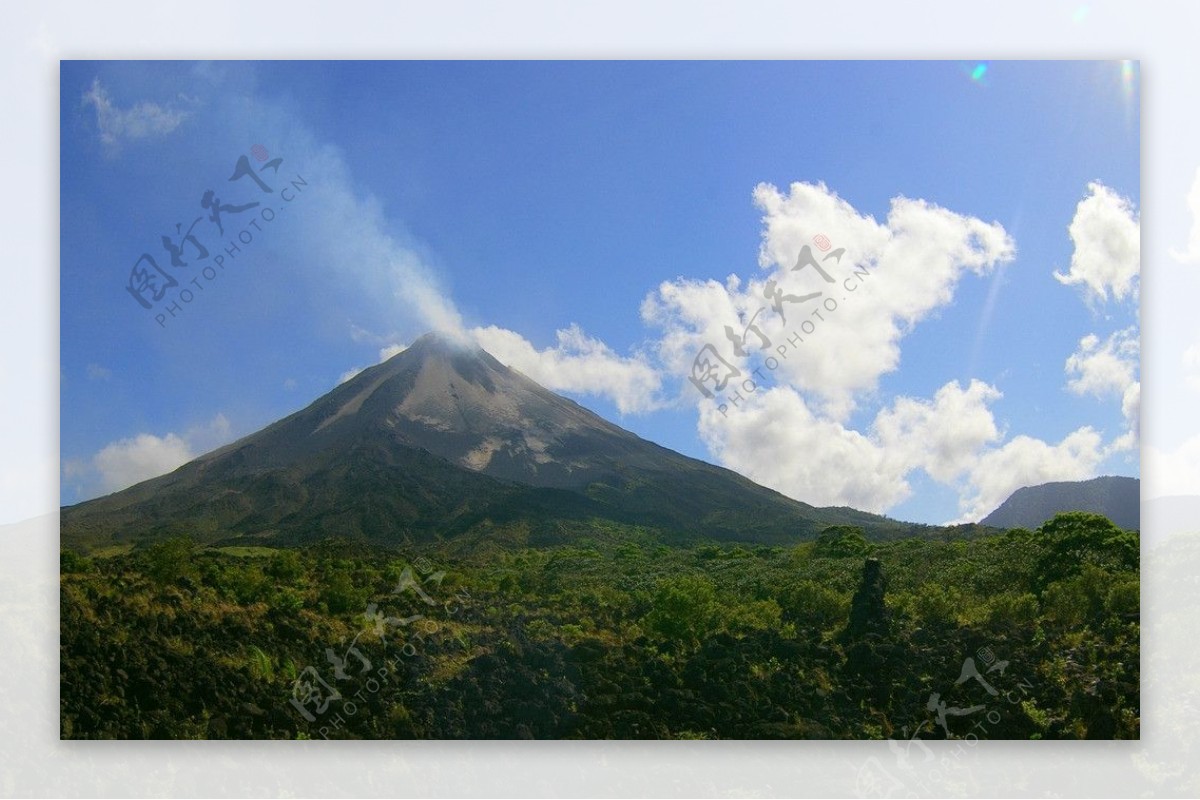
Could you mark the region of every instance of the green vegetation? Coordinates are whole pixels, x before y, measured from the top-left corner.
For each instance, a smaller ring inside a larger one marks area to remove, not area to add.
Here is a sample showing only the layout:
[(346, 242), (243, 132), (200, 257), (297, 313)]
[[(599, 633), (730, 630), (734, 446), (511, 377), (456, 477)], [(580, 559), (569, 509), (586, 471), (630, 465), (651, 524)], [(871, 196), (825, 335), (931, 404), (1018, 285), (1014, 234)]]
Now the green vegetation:
[[(977, 736), (981, 738), (1135, 738), (1140, 734), (1138, 535), (1119, 530), (1101, 516), (1068, 513), (1035, 531), (1019, 530), (964, 541), (950, 536), (871, 543), (854, 527), (829, 527), (813, 541), (785, 547), (730, 543), (667, 547), (644, 529), (596, 520), (580, 529), (572, 544), (530, 548), (517, 536), (467, 557), (460, 544), (399, 551), (334, 540), (299, 549), (201, 547), (182, 537), (129, 552), (85, 558), (64, 549), (61, 558), (62, 734), (68, 738), (832, 738)], [(884, 612), (856, 637), (845, 633), (866, 557), (879, 559), (886, 587)], [(938, 720), (934, 692), (946, 706), (987, 705), (987, 713)], [(980, 675), (962, 679), (969, 657)]]

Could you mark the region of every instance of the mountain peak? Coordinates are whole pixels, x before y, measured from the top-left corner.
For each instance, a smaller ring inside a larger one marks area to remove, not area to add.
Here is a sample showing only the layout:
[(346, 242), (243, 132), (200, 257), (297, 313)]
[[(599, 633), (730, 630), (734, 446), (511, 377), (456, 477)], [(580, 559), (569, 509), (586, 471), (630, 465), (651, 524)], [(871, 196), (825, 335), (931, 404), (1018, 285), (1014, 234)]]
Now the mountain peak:
[(481, 354), (485, 352), (480, 347), (464, 337), (459, 337), (453, 334), (436, 331), (430, 331), (417, 338), (410, 346), (396, 355), (402, 355), (410, 352), (424, 356), (439, 354)]
[(520, 519), (538, 523), (600, 518), (658, 527), (675, 535), (782, 541), (813, 534), (821, 525), (838, 521), (892, 529), (894, 523), (858, 512), (822, 512), (754, 484), (740, 476), (650, 443), (547, 389), (474, 345), (430, 332), (384, 363), (367, 368), (298, 412), (161, 477), (66, 511), (63, 518), (64, 542), (104, 536), (151, 536), (169, 529), (219, 526), (230, 535), (300, 539), (346, 533), (397, 540), (415, 536), (440, 536), (479, 525)]
[(360, 373), (299, 415), (308, 419), (297, 429), (311, 431), (304, 439), (317, 447), (322, 440), (389, 441), (400, 446), (425, 450), (459, 467), (509, 481), (544, 487), (579, 487), (616, 473), (629, 461), (653, 462), (661, 458), (658, 449), (567, 399), (550, 392), (521, 373), (506, 366), (477, 345), (461, 343), (444, 333), (425, 333), (390, 360)]
[(409, 346), (376, 367), (362, 372), (350, 382), (357, 389), (373, 393), (382, 388), (390, 394), (397, 403), (411, 404), (414, 394), (429, 398), (436, 396), (443, 405), (461, 394), (455, 390), (470, 386), (477, 387), (488, 394), (495, 394), (498, 387), (508, 380), (524, 377), (500, 362), (476, 344), (440, 332), (430, 332), (419, 337)]

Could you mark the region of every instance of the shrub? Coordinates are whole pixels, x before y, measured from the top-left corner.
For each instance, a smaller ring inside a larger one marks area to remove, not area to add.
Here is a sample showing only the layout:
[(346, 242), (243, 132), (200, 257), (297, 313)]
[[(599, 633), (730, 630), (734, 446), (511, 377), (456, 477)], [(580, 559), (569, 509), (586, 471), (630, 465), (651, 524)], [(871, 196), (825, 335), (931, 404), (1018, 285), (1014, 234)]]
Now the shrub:
[(849, 602), (848, 596), (814, 581), (805, 579), (798, 582), (784, 591), (783, 596), (785, 610), (788, 616), (796, 621), (808, 624), (820, 629), (828, 629), (842, 625), (848, 616)]
[(989, 605), (987, 618), (990, 625), (1002, 628), (1006, 627), (1029, 628), (1036, 623), (1039, 613), (1039, 607), (1037, 597), (1030, 593), (1005, 593), (994, 596)]
[(266, 599), (271, 584), (259, 565), (255, 564), (237, 564), (226, 567), (218, 579), (221, 590), (231, 597), (240, 605), (248, 605)]
[(190, 537), (174, 537), (154, 544), (147, 548), (144, 554), (147, 573), (158, 583), (163, 585), (177, 582), (183, 578), (195, 578), (197, 570), (194, 560), (197, 545)]
[(304, 597), (300, 592), (293, 588), (285, 587), (276, 592), (271, 599), (271, 605), (283, 611), (297, 611), (304, 607)]
[(330, 613), (344, 613), (364, 610), (367, 597), (367, 590), (356, 588), (349, 573), (343, 570), (336, 570), (329, 575), (320, 593), (320, 599)]
[(686, 575), (662, 581), (655, 595), (650, 612), (645, 617), (645, 628), (662, 638), (684, 645), (694, 645), (716, 629), (718, 610), (715, 588), (709, 579), (699, 576)]
[(70, 550), (62, 550), (60, 553), (60, 574), (67, 574), (84, 573), (92, 571), (93, 566), (91, 560), (76, 553)]
[(1126, 577), (1117, 582), (1110, 588), (1105, 601), (1105, 606), (1109, 614), (1119, 616), (1134, 615), (1140, 612), (1140, 579), (1136, 576)]
[(910, 611), (921, 624), (939, 626), (956, 625), (960, 615), (965, 612), (965, 599), (961, 591), (956, 587), (946, 587), (939, 583), (927, 582), (922, 585), (910, 600)]
[(298, 553), (290, 550), (284, 550), (271, 555), (265, 573), (278, 580), (286, 583), (293, 583), (305, 574), (305, 569)]
[(739, 633), (761, 630), (776, 629), (780, 628), (782, 609), (774, 599), (769, 599), (727, 606), (724, 613), (724, 625), (730, 632)]
[(1050, 584), (1043, 593), (1043, 614), (1046, 619), (1064, 628), (1072, 628), (1103, 622), (1106, 602), (1112, 587), (1112, 577), (1109, 572), (1089, 564), (1084, 566), (1079, 575)]

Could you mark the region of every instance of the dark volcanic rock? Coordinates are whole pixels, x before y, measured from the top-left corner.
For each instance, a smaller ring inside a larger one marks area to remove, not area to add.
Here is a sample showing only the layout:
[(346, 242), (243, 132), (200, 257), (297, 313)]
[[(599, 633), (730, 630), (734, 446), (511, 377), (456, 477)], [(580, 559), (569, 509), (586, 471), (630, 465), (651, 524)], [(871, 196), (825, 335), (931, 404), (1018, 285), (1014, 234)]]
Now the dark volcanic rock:
[(886, 582), (880, 561), (876, 558), (869, 558), (865, 560), (861, 582), (852, 600), (848, 624), (843, 634), (844, 641), (851, 641), (859, 639), (870, 633), (885, 635), (888, 630), (888, 613), (885, 603)]

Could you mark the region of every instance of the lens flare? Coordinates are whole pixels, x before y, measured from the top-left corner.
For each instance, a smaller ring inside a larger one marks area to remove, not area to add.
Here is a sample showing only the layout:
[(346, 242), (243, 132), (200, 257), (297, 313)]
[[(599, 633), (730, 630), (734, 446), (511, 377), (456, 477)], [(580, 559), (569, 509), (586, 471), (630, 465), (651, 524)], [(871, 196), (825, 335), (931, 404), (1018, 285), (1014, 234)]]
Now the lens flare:
[(1139, 65), (1137, 61), (1125, 59), (1120, 62), (1120, 69), (1121, 79), (1120, 84), (1128, 121), (1132, 120), (1137, 112), (1137, 97)]
[(1121, 68), (1122, 84), (1126, 91), (1131, 93), (1134, 87), (1134, 83), (1136, 79), (1136, 66), (1134, 61), (1126, 59), (1121, 62)]
[(971, 74), (972, 81), (981, 81), (987, 72), (988, 67), (987, 63), (979, 63), (974, 69)]

